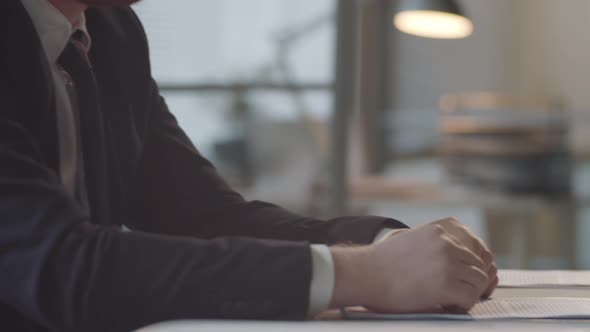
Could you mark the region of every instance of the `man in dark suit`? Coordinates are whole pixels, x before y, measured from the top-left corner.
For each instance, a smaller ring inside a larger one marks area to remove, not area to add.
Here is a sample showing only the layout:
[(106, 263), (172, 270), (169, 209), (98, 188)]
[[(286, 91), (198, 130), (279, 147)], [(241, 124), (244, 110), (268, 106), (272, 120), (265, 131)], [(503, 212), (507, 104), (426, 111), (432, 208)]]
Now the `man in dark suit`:
[[(490, 295), (497, 281), (493, 258), (485, 245), (457, 222), (448, 218), (410, 231), (393, 219), (374, 217), (352, 217), (329, 220), (316, 220), (299, 216), (268, 203), (246, 201), (220, 178), (212, 165), (197, 152), (166, 107), (150, 74), (147, 44), (140, 22), (128, 6), (132, 0), (1, 0), (0, 13), (0, 329), (14, 331), (127, 331), (158, 321), (187, 318), (303, 319), (324, 309), (348, 305), (365, 305), (376, 310), (394, 312), (425, 310), (442, 305), (469, 309), (480, 297)], [(339, 243), (357, 244), (352, 247), (338, 247)]]

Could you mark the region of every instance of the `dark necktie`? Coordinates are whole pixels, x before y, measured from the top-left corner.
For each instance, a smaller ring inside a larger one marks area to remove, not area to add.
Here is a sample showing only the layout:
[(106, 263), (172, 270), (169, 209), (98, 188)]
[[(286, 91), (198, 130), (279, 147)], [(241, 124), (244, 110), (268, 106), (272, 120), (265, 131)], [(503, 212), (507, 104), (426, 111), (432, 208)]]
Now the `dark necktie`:
[(98, 100), (97, 91), (91, 65), (82, 38), (86, 37), (80, 31), (76, 31), (72, 36), (68, 44), (58, 60), (64, 77), (71, 104), (71, 114), (60, 115), (70, 118), (65, 120), (64, 128), (59, 129), (63, 131), (59, 139), (68, 140), (59, 145), (66, 151), (61, 151), (61, 163), (62, 175), (66, 188), (72, 191), (78, 201), (88, 207), (88, 196), (86, 184), (82, 134), (81, 136), (80, 116), (82, 112), (92, 112), (91, 105), (96, 105)]

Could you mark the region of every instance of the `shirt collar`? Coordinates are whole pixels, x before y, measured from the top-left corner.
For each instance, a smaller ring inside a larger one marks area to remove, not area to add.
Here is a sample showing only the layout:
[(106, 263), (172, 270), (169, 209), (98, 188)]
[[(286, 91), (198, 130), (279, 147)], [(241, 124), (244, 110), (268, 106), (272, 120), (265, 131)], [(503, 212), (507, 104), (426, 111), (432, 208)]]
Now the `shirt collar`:
[(83, 12), (77, 21), (71, 24), (64, 15), (47, 0), (21, 0), (33, 23), (41, 41), (44, 50), (50, 62), (55, 63), (67, 45), (73, 33), (77, 30), (81, 30), (83, 38), (80, 41), (86, 50), (89, 51), (91, 44), (91, 40), (86, 27), (86, 19)]

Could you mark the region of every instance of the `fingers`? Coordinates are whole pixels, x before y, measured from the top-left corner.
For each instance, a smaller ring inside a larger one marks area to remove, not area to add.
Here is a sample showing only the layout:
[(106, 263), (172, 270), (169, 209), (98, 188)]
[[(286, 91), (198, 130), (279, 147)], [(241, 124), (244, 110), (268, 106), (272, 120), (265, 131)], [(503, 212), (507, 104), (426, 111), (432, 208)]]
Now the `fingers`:
[(461, 265), (457, 268), (458, 272), (458, 278), (459, 280), (468, 284), (468, 286), (472, 287), (473, 291), (472, 295), (478, 300), (484, 292), (488, 287), (489, 283), (489, 279), (486, 273), (474, 266)]
[[(467, 311), (485, 295), (495, 288), (494, 281), (490, 281), (490, 277), (496, 278), (495, 264), (490, 256), (476, 254), (473, 250), (478, 250), (484, 254), (489, 251), (484, 244), (456, 221), (448, 220), (441, 223), (431, 223), (404, 232), (395, 237), (370, 246), (368, 250), (375, 259), (370, 259), (372, 270), (377, 277), (367, 284), (376, 284), (375, 289), (365, 285), (372, 291), (359, 293), (360, 301), (356, 301), (375, 310), (386, 312), (410, 312), (421, 311), (440, 306), (445, 308), (452, 307)], [(350, 267), (350, 274), (361, 272), (358, 268)], [(341, 275), (338, 279), (342, 280), (343, 273), (336, 268), (336, 276)], [(406, 259), (398, 259), (394, 257), (406, 257)], [(346, 301), (335, 301), (340, 304)], [(334, 264), (340, 266), (342, 262)], [(336, 257), (335, 261), (341, 261)]]
[(447, 293), (448, 299), (444, 306), (448, 306), (457, 307), (468, 312), (476, 303), (480, 302), (481, 296), (488, 284), (488, 279), (487, 274), (477, 268), (472, 266), (461, 265), (455, 269), (458, 273), (455, 280), (451, 281), (447, 288)]
[(476, 239), (478, 243), (479, 241), (479, 246), (480, 252), (476, 252), (481, 258), (487, 266), (492, 266), (490, 265), (495, 264), (494, 261), (493, 255), (491, 251), (487, 246), (481, 239), (477, 238)]
[(446, 306), (451, 305), (467, 311), (476, 303), (477, 303), (490, 287), (490, 274), (495, 276), (495, 272), (488, 267), (480, 257), (463, 245), (452, 234), (446, 233), (442, 235), (443, 240), (447, 243), (446, 248), (449, 261), (446, 288), (449, 292), (449, 303), (442, 304)]
[(452, 249), (454, 250), (452, 257), (454, 257), (457, 261), (461, 262), (466, 265), (470, 265), (476, 267), (482, 271), (488, 271), (488, 267), (485, 263), (481, 258), (466, 247), (455, 237), (451, 234), (446, 234), (446, 236), (453, 245)]
[(486, 289), (486, 290), (482, 296), (482, 299), (489, 299), (497, 287), (499, 283), (499, 279), (497, 276), (493, 279), (492, 279), (489, 285), (488, 289)]
[(457, 281), (453, 291), (449, 296), (449, 303), (444, 305), (444, 307), (451, 307), (456, 308), (460, 311), (464, 311), (465, 313), (472, 309), (474, 305), (479, 302), (479, 297), (474, 295), (476, 292), (471, 285), (465, 282), (461, 281)]
[(499, 279), (497, 275), (497, 268), (495, 264), (494, 265), (493, 263), (488, 272), (489, 283), (488, 287), (484, 293), (483, 292), (482, 298), (485, 299), (489, 298), (493, 293), (498, 285), (499, 281)]
[(470, 230), (455, 219), (451, 219), (450, 224), (450, 232), (456, 236), (460, 241), (472, 251), (476, 254), (479, 255), (486, 265), (489, 266), (493, 261), (493, 257), (491, 252), (484, 242), (472, 233)]
[(494, 261), (492, 253), (485, 243), (471, 232), (468, 228), (463, 225), (455, 218), (446, 218), (433, 223), (443, 227), (447, 232), (451, 234), (461, 243), (481, 258), (486, 266), (490, 266)]
[(493, 263), (489, 268), (487, 272), (488, 276), (490, 279), (491, 280), (495, 278), (497, 278), (497, 271), (498, 273), (497, 267), (495, 263)]

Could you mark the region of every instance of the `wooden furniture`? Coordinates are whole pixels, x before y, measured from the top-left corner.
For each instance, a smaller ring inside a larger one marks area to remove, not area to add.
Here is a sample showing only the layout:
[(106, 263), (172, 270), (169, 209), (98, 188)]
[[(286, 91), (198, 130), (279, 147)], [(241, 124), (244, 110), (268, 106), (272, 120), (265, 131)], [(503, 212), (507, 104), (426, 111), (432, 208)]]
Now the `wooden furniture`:
[(469, 188), (476, 196), (483, 197), (482, 204), (485, 208), (490, 230), (494, 225), (494, 217), (512, 220), (512, 225), (503, 233), (511, 237), (510, 248), (514, 258), (513, 266), (520, 268), (531, 267), (531, 249), (538, 220), (553, 216), (559, 221), (559, 240), (561, 247), (561, 255), (566, 258), (567, 268), (575, 267), (575, 240), (576, 211), (572, 188), (572, 159), (568, 143), (569, 119), (562, 106), (545, 101), (520, 99), (490, 92), (456, 94), (444, 96), (440, 102), (441, 115), (440, 124), (441, 141), (439, 147), (439, 153), (453, 182), (460, 183)]
[(568, 143), (569, 120), (565, 111), (550, 105), (532, 102), (527, 103), (523, 101), (493, 93), (482, 93), (457, 94), (444, 96), (440, 103), (441, 112), (439, 125), (441, 137), (439, 145), (439, 154), (445, 162), (449, 174), (457, 181), (485, 190), (494, 190), (509, 193), (517, 193), (550, 196), (571, 196), (571, 161)]

